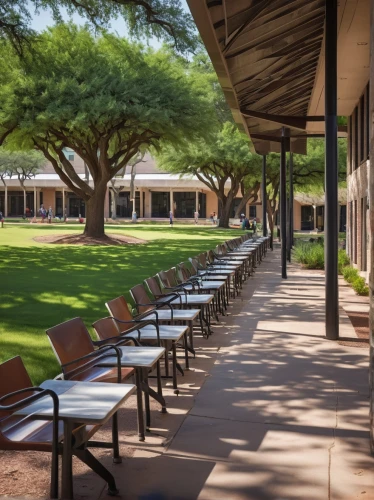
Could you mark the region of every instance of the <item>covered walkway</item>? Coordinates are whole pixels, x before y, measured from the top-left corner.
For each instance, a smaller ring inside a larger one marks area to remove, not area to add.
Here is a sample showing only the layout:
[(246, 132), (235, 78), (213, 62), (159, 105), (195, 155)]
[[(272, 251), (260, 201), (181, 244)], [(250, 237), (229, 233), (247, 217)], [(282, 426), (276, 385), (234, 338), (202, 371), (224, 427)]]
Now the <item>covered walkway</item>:
[[(136, 447), (134, 455), (119, 466), (109, 466), (117, 478), (122, 498), (135, 499), (302, 499), (374, 499), (373, 459), (369, 450), (368, 349), (344, 346), (324, 338), (324, 280), (321, 272), (301, 270), (291, 265), (288, 282), (282, 281), (279, 275), (279, 249), (269, 253), (253, 279), (245, 284), (241, 298), (235, 301), (225, 323), (215, 328), (215, 333), (208, 341), (201, 338), (198, 358), (194, 364), (194, 370), (186, 374), (179, 398), (168, 392), (169, 415), (157, 415), (153, 434), (142, 444), (127, 435), (121, 445)], [(91, 475), (79, 477), (82, 487), (90, 478), (89, 497), (107, 498), (102, 486)], [(341, 337), (357, 338), (346, 313), (340, 308)], [(87, 497), (88, 489), (79, 488), (83, 496)], [(352, 304), (357, 297), (352, 292)]]

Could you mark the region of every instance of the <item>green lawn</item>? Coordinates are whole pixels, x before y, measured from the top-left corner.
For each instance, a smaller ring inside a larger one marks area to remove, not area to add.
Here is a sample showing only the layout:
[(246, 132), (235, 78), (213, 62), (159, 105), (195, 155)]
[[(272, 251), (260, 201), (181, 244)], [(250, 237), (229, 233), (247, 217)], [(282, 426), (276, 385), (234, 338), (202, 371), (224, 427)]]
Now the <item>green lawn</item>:
[(0, 232), (0, 362), (18, 354), (22, 357), (35, 384), (60, 372), (45, 333), (47, 328), (79, 315), (88, 325), (107, 314), (104, 302), (122, 294), (129, 298), (128, 289), (162, 269), (166, 269), (202, 251), (210, 249), (230, 236), (242, 234), (242, 230), (221, 230), (210, 227), (150, 225), (139, 225), (123, 228), (108, 225), (107, 232), (124, 234), (147, 240), (148, 244), (106, 247), (92, 246), (50, 245), (34, 242), (33, 237), (50, 233), (69, 234), (82, 230), (82, 226), (75, 227), (38, 225), (6, 225)]

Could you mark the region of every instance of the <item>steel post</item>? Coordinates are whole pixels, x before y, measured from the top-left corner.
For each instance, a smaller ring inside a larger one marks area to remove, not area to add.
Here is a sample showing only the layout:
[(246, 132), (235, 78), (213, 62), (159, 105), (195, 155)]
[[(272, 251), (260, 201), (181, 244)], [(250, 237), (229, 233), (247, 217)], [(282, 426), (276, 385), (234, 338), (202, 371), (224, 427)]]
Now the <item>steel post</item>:
[[(292, 249), (294, 242), (294, 213), (293, 209), (294, 201), (294, 195), (293, 172), (293, 154), (294, 153), (290, 152), (289, 161), (289, 215), (289, 219), (290, 223), (289, 230), (290, 248)], [(289, 260), (291, 261), (291, 256)]]
[(267, 202), (266, 181), (266, 155), (263, 155), (262, 168), (262, 214), (263, 236), (266, 237), (267, 235)]
[(325, 293), (326, 337), (331, 340), (337, 340), (339, 335), (338, 288), (338, 155), (337, 132), (337, 0), (325, 0), (326, 17), (325, 22), (325, 223), (324, 227), (325, 237)]
[(287, 236), (286, 225), (287, 221), (286, 206), (286, 151), (287, 147), (288, 139), (286, 135), (288, 131), (285, 127), (282, 127), (281, 149), (280, 162), (280, 220), (281, 242), (281, 256), (282, 278), (287, 280)]

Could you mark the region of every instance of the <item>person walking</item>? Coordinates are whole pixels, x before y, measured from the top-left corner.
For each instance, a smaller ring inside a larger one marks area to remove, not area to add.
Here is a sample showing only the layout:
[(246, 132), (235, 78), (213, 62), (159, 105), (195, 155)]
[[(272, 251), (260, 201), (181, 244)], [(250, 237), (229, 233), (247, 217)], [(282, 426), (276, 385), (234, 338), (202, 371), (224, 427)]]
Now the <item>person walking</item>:
[(169, 216), (170, 226), (173, 227), (173, 213), (170, 209)]
[(46, 216), (46, 211), (43, 204), (41, 204), (39, 211), (40, 217), (41, 215), (42, 223), (44, 223), (44, 220)]
[(217, 224), (217, 216), (215, 212), (213, 212), (213, 224)]
[(2, 212), (0, 210), (0, 220), (1, 226), (3, 229), (4, 225), (4, 217)]
[(48, 222), (50, 225), (53, 217), (53, 211), (51, 205), (48, 210)]
[(198, 211), (195, 211), (194, 213), (194, 217), (195, 225), (199, 224), (198, 223), (199, 214)]
[(256, 234), (257, 228), (257, 223), (256, 219), (253, 219), (253, 223), (252, 225), (253, 229), (253, 233)]

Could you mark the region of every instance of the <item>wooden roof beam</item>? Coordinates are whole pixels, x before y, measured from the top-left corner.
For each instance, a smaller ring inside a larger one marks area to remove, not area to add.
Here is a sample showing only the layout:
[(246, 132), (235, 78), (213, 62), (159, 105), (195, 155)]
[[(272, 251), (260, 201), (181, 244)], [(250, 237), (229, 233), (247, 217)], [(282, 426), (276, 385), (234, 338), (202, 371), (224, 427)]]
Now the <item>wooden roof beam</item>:
[(273, 123), (277, 123), (283, 126), (297, 128), (305, 130), (307, 122), (321, 122), (325, 120), (325, 116), (293, 116), (277, 115), (248, 110), (240, 108), (240, 110), (243, 116), (251, 118), (256, 118), (273, 122)]

